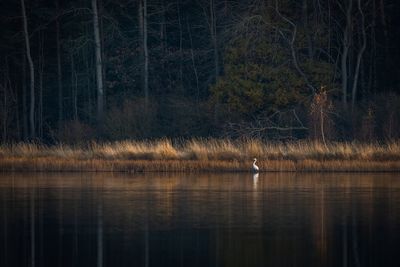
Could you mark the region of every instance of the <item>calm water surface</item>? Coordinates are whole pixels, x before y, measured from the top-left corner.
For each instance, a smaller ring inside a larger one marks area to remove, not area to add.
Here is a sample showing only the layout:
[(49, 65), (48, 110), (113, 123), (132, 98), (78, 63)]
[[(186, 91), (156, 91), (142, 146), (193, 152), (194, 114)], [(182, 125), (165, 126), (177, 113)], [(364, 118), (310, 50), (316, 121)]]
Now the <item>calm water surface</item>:
[(244, 266), (400, 266), (400, 175), (393, 174), (261, 174), (257, 177), (250, 174), (192, 174), (172, 175), (161, 174), (139, 175), (105, 174), (8, 174), (0, 174), (0, 266)]

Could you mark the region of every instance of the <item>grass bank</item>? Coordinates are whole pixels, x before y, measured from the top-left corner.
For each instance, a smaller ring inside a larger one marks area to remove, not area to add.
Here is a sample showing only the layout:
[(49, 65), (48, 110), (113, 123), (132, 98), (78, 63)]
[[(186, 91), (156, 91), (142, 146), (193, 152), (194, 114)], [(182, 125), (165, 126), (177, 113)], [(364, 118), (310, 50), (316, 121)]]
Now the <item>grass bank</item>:
[(262, 142), (258, 140), (238, 141), (233, 141), (222, 139), (197, 139), (185, 141), (173, 141), (165, 139), (156, 141), (125, 141), (105, 143), (94, 143), (78, 146), (58, 145), (52, 146), (30, 143), (9, 144), (0, 146), (0, 170), (5, 171), (118, 171), (129, 172), (160, 171), (193, 171), (249, 171), (254, 157), (258, 158), (258, 165), (262, 171), (346, 171), (350, 172), (361, 171), (400, 171), (400, 141), (394, 141), (382, 143), (332, 142), (326, 146), (319, 142), (301, 141), (283, 143), (279, 142)]

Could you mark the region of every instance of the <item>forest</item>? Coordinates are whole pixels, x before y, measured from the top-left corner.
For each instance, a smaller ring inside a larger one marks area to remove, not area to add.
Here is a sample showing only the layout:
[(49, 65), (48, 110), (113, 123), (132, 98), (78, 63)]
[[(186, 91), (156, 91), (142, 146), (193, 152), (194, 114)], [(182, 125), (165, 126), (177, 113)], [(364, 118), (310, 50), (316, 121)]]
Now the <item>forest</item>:
[(130, 139), (187, 138), (213, 137), (220, 138), (256, 138), (267, 140), (316, 139), (320, 140), (361, 141), (394, 140), (400, 137), (399, 51), (400, 43), (400, 3), (394, 0), (120, 0), (1, 0), (0, 6), (0, 139), (3, 144), (24, 141), (47, 143), (80, 143), (92, 140), (109, 141)]

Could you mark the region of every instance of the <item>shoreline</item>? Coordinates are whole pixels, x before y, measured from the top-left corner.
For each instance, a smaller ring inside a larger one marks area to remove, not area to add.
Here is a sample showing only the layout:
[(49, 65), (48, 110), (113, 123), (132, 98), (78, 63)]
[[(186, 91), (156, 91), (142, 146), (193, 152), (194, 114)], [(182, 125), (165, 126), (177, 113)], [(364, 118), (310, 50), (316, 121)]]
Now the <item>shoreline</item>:
[[(19, 159), (13, 158), (2, 158), (0, 161), (0, 171), (5, 172), (116, 172), (135, 173), (158, 172), (179, 172), (183, 173), (200, 172), (219, 172), (223, 173), (236, 172), (251, 172), (251, 161), (225, 160), (217, 160), (213, 161), (209, 160), (112, 160), (92, 159), (88, 160), (70, 159), (46, 158)], [(330, 172), (365, 172), (400, 172), (400, 160), (392, 161), (338, 160), (325, 160), (321, 161), (315, 160), (264, 160), (258, 162), (261, 173), (270, 172), (319, 172), (323, 173)]]
[(76, 146), (61, 144), (50, 146), (32, 143), (9, 144), (0, 146), (0, 171), (11, 171), (20, 172), (24, 171), (91, 172), (126, 172), (130, 173), (143, 172), (251, 172), (253, 158), (258, 158), (257, 164), (262, 172), (400, 172), (400, 141), (392, 141), (385, 143), (332, 142), (326, 145), (316, 141), (270, 142), (264, 142), (257, 140), (234, 141), (226, 139), (194, 139), (176, 142), (166, 139), (151, 141), (135, 141), (131, 140), (107, 143), (92, 143)]

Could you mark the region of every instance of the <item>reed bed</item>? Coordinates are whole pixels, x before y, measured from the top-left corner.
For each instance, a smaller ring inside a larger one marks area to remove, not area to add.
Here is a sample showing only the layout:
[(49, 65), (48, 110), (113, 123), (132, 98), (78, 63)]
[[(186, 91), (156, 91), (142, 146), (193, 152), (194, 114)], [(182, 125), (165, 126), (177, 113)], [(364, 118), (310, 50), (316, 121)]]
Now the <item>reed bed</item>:
[(263, 142), (258, 140), (235, 141), (224, 139), (198, 139), (173, 141), (168, 139), (151, 141), (134, 141), (130, 140), (104, 143), (90, 143), (83, 145), (70, 146), (62, 144), (50, 146), (33, 143), (8, 144), (0, 146), (0, 170), (7, 171), (126, 171), (130, 172), (163, 171), (249, 171), (254, 157), (258, 159), (261, 171), (400, 171), (400, 141), (392, 141), (384, 143), (334, 142), (325, 145), (319, 142), (307, 141), (279, 142)]

